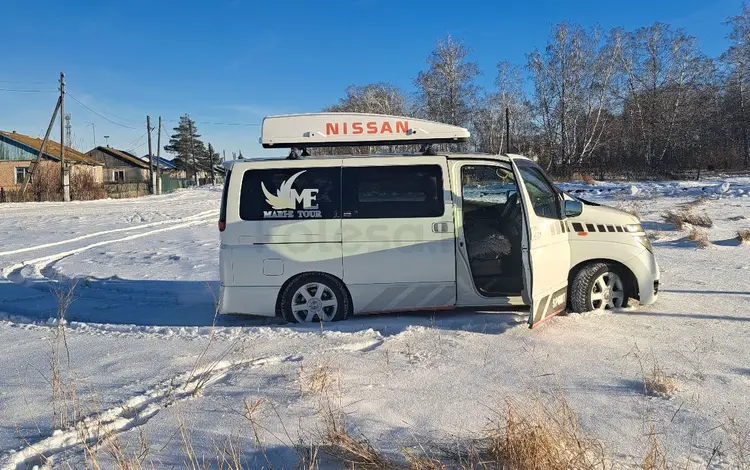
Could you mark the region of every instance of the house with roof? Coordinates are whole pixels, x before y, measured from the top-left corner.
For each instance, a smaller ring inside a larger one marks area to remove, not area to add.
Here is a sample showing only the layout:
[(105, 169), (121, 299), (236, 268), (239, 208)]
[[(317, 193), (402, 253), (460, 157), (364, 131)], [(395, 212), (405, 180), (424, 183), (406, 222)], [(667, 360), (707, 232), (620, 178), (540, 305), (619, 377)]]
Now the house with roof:
[[(0, 130), (0, 188), (7, 190), (18, 189), (27, 179), (33, 165), (36, 160), (44, 139), (21, 134), (14, 131), (9, 132)], [(72, 178), (79, 171), (85, 171), (91, 173), (97, 184), (103, 181), (102, 165), (92, 158), (70, 147), (65, 146), (65, 156), (66, 166), (70, 165)], [(40, 163), (47, 165), (57, 164), (59, 169), (61, 144), (52, 140), (48, 140), (45, 146), (44, 152), (41, 156)]]
[[(155, 170), (158, 169), (161, 175), (174, 179), (184, 179), (188, 177), (185, 171), (178, 168), (173, 161), (160, 156), (152, 155), (152, 160)], [(149, 163), (149, 155), (147, 154), (139, 158), (147, 164)]]
[(104, 165), (104, 182), (109, 183), (137, 183), (148, 182), (149, 178), (149, 165), (140, 158), (126, 151), (117, 149), (107, 146), (99, 146), (86, 153), (86, 155)]

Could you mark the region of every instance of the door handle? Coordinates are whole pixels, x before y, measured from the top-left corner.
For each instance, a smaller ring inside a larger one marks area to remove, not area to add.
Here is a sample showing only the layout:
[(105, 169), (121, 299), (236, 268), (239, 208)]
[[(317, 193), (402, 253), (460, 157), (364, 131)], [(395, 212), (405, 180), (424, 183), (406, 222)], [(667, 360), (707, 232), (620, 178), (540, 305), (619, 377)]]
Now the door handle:
[(432, 231), (436, 233), (445, 233), (452, 232), (453, 230), (453, 223), (449, 222), (434, 222), (432, 225)]

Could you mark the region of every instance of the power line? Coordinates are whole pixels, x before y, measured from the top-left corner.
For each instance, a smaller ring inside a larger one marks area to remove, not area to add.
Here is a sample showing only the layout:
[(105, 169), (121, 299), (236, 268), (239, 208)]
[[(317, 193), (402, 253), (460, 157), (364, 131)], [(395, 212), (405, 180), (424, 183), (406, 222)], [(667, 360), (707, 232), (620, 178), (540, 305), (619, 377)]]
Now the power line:
[(127, 152), (133, 154), (135, 154), (136, 151), (141, 148), (147, 144), (145, 142), (141, 142), (140, 144), (129, 148), (125, 150)]
[(57, 92), (57, 90), (53, 90), (31, 89), (20, 89), (4, 88), (0, 88), (0, 91), (8, 92), (29, 93), (42, 93)]
[(126, 147), (126, 151), (132, 149), (136, 145), (146, 136), (147, 132), (144, 132), (140, 137), (133, 141)]
[(36, 84), (34, 85), (43, 84), (51, 84), (54, 82), (44, 81), (22, 81), (4, 80), (0, 80), (0, 83), (24, 84)]
[(67, 92), (67, 96), (68, 96), (93, 113), (102, 118), (112, 123), (124, 128), (131, 129), (137, 129), (134, 127), (122, 124), (112, 120), (92, 109), (79, 100), (74, 96)]

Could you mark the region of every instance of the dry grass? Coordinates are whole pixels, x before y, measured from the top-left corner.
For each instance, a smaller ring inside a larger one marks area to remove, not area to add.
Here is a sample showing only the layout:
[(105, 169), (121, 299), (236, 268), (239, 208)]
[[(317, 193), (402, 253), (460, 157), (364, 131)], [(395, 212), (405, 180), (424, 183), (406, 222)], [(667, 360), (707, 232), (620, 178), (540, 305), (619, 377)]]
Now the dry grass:
[(666, 455), (662, 450), (653, 427), (652, 425), (649, 435), (648, 451), (647, 452), (642, 465), (643, 470), (668, 470), (669, 467)]
[(357, 468), (379, 470), (388, 470), (405, 468), (404, 466), (392, 461), (375, 448), (367, 438), (362, 435), (355, 437), (349, 431), (346, 417), (341, 409), (333, 406), (329, 402), (323, 413), (324, 429), (322, 450), (327, 454), (345, 464), (350, 468)]
[(639, 212), (636, 208), (632, 207), (629, 208), (625, 210), (625, 211), (632, 215), (640, 220), (641, 220), (641, 216)]
[(704, 196), (700, 196), (694, 200), (685, 202), (678, 205), (684, 210), (694, 210), (701, 206), (707, 202), (708, 198)]
[(704, 248), (711, 246), (711, 242), (709, 238), (709, 234), (706, 230), (695, 227), (691, 227), (688, 235), (688, 239), (692, 241), (696, 242), (699, 247)]
[(597, 469), (606, 467), (603, 447), (597, 440), (586, 437), (579, 427), (575, 414), (563, 397), (555, 397), (554, 402), (548, 406), (538, 401), (531, 410), (521, 413), (520, 409), (528, 409), (528, 405), (520, 406), (508, 401), (507, 408), (487, 433), (487, 445), (483, 461), (493, 462), (488, 468), (543, 469), (556, 470), (579, 469)]
[(702, 212), (698, 212), (693, 209), (682, 209), (684, 210), (673, 211), (669, 211), (662, 216), (665, 222), (673, 224), (677, 230), (682, 230), (688, 227), (702, 227), (709, 228), (713, 226), (713, 222), (709, 216)]
[(84, 170), (73, 171), (70, 177), (70, 191), (71, 199), (76, 200), (92, 200), (103, 199), (107, 197), (107, 193), (102, 183), (97, 183), (92, 173)]
[(594, 185), (596, 182), (594, 178), (590, 175), (589, 174), (586, 174), (582, 175), (582, 178), (586, 184), (590, 185)]
[(634, 216), (640, 220), (642, 219), (641, 214), (644, 208), (643, 202), (638, 201), (629, 201), (618, 204), (618, 208)]
[(403, 450), (401, 456), (389, 456), (379, 450), (362, 434), (353, 435), (348, 424), (347, 417), (340, 409), (329, 405), (323, 410), (324, 430), (322, 440), (324, 444), (321, 448), (326, 454), (341, 462), (346, 468), (376, 470), (438, 470), (448, 469), (475, 470), (534, 470), (538, 469), (561, 470), (575, 469), (590, 470), (607, 468), (608, 463), (601, 443), (584, 435), (577, 422), (575, 414), (563, 398), (555, 397), (552, 404), (546, 406), (539, 400), (530, 407), (526, 404), (522, 406), (508, 400), (504, 409), (496, 410), (488, 428), (477, 438), (460, 441), (439, 451), (440, 457), (436, 457), (420, 444), (416, 452)]
[(678, 389), (676, 379), (669, 377), (663, 369), (659, 365), (655, 363), (652, 369), (644, 377), (644, 390), (645, 394), (650, 396), (671, 397)]
[(726, 422), (723, 427), (730, 437), (731, 447), (731, 452), (734, 459), (736, 468), (741, 469), (750, 469), (750, 422), (744, 421), (733, 413), (727, 417)]
[(66, 288), (60, 283), (52, 290), (57, 299), (57, 313), (56, 324), (52, 332), (52, 336), (49, 342), (50, 350), (48, 356), (50, 367), (50, 383), (52, 391), (53, 427), (63, 429), (76, 422), (81, 414), (77, 388), (72, 377), (70, 355), (67, 336), (67, 313), (74, 297), (75, 285)]
[(745, 244), (750, 243), (750, 229), (741, 229), (739, 230), (738, 230), (736, 239), (742, 244)]
[(315, 363), (312, 368), (308, 370), (303, 361), (300, 365), (299, 378), (301, 391), (304, 395), (306, 393), (321, 394), (329, 392), (333, 385), (337, 383), (339, 377), (335, 370), (331, 367), (330, 363)]
[[(23, 195), (21, 189), (3, 190), (0, 202), (62, 201), (62, 183), (59, 163), (46, 161), (40, 163), (34, 171), (33, 178)], [(72, 200), (90, 200), (106, 198), (107, 194), (102, 184), (96, 182), (93, 174), (85, 168), (73, 168), (70, 175), (70, 194)]]

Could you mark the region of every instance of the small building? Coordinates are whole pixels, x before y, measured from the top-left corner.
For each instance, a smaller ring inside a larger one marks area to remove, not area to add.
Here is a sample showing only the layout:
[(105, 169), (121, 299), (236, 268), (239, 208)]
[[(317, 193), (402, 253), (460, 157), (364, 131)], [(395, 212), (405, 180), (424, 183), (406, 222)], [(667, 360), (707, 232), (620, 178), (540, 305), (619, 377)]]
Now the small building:
[(148, 182), (149, 174), (149, 164), (138, 157), (128, 152), (107, 146), (98, 146), (85, 154), (104, 165), (104, 183), (139, 183)]
[[(184, 179), (188, 177), (185, 171), (178, 168), (173, 161), (170, 160), (163, 157), (154, 155), (152, 158), (154, 169), (159, 171), (162, 175), (174, 179)], [(147, 164), (149, 163), (149, 155), (147, 154), (139, 158)]]
[[(7, 190), (14, 190), (20, 188), (30, 173), (32, 164), (36, 161), (43, 139), (37, 138), (15, 132), (0, 131), (0, 188)], [(71, 178), (79, 171), (86, 171), (91, 173), (95, 182), (99, 183), (103, 181), (102, 165), (92, 158), (70, 147), (65, 146), (65, 161), (71, 168)], [(61, 144), (52, 140), (48, 140), (40, 162), (46, 165), (52, 165), (56, 163), (59, 169)]]

